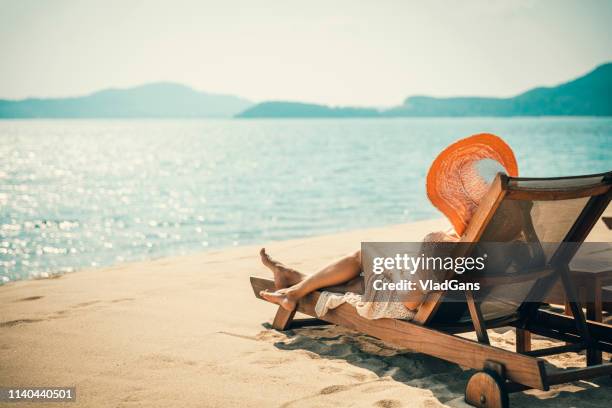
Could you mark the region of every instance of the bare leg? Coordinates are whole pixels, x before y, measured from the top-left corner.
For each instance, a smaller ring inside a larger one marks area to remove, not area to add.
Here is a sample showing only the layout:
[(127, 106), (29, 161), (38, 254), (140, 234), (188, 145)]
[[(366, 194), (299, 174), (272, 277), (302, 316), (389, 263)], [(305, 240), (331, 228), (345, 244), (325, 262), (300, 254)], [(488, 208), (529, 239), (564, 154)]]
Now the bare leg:
[(338, 292), (340, 293), (351, 292), (359, 294), (364, 294), (365, 290), (363, 277), (359, 276), (345, 283), (324, 288), (326, 290), (332, 292)]
[(309, 276), (302, 275), (303, 279), (289, 287), (278, 290), (274, 292), (263, 291), (260, 293), (262, 297), (271, 302), (278, 304), (288, 310), (292, 310), (296, 307), (297, 301), (308, 294), (318, 289), (346, 283), (352, 280), (358, 276), (361, 270), (361, 252), (358, 251), (333, 263), (314, 274)]

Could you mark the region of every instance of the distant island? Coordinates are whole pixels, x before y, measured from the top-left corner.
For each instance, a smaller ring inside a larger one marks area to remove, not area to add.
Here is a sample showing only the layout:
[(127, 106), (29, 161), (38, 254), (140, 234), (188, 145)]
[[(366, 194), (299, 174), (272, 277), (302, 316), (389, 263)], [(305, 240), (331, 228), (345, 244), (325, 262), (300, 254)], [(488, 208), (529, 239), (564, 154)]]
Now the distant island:
[(184, 85), (174, 83), (160, 82), (124, 89), (110, 89), (79, 97), (38, 99), (33, 98), (16, 101), (8, 100), (0, 100), (0, 118), (194, 118), (217, 117), (231, 117), (251, 106), (252, 102), (236, 96), (206, 93), (197, 91)]
[(256, 104), (237, 96), (205, 93), (180, 84), (164, 82), (148, 84), (126, 89), (108, 89), (84, 96), (68, 98), (32, 98), (21, 100), (0, 100), (0, 118), (206, 118), (210, 117), (263, 118), (352, 118), (419, 117), (464, 117), (473, 116), (500, 117), (523, 116), (612, 116), (612, 63), (606, 63), (585, 75), (569, 82), (553, 87), (539, 87), (509, 98), (462, 97), (438, 98), (423, 96), (408, 97), (402, 105), (386, 109), (359, 107), (333, 107), (324, 105), (285, 101), (269, 101)]
[(237, 117), (242, 118), (299, 118), (297, 117), (310, 118), (341, 117), (379, 117), (381, 113), (377, 110), (372, 108), (342, 107), (330, 107), (325, 105), (309, 104), (297, 102), (272, 101), (260, 103), (237, 115)]
[(424, 96), (408, 97), (402, 105), (384, 110), (362, 108), (334, 107), (293, 102), (264, 102), (253, 106), (236, 116), (240, 118), (287, 118), (362, 117), (450, 117), (485, 116), (492, 117), (529, 116), (612, 116), (612, 62), (598, 67), (591, 72), (575, 80), (553, 87), (542, 87), (533, 89), (511, 98), (458, 97), (448, 98), (436, 98)]

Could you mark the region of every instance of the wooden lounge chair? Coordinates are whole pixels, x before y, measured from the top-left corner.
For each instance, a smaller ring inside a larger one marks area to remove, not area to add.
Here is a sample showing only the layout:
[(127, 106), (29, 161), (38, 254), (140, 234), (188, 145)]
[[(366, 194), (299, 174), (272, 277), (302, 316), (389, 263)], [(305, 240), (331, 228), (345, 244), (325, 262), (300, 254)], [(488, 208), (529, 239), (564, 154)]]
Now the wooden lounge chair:
[[(412, 321), (389, 319), (368, 320), (358, 315), (351, 305), (345, 304), (328, 312), (321, 320), (362, 332), (392, 344), (478, 370), (469, 380), (465, 392), (465, 400), (472, 405), (482, 407), (508, 407), (508, 393), (531, 389), (548, 390), (551, 385), (612, 374), (612, 363), (601, 363), (601, 351), (612, 352), (612, 326), (586, 320), (568, 276), (568, 264), (609, 203), (612, 195), (612, 172), (602, 174), (562, 178), (512, 178), (499, 174), (472, 219), (461, 240), (467, 244), (458, 246), (466, 256), (475, 242), (489, 242), (486, 238), (494, 236), (496, 219), (508, 205), (523, 205), (526, 209), (524, 222), (530, 225), (533, 238), (545, 242), (560, 242), (557, 249), (546, 258), (545, 267), (512, 276), (488, 276), (481, 281), (481, 287), (499, 287), (519, 281), (530, 284), (530, 292), (547, 293), (559, 279), (570, 301), (573, 317), (542, 310), (540, 301), (522, 302), (504, 316), (488, 319), (485, 307), (486, 299), (479, 299), (474, 293), (466, 292), (464, 305), (469, 313), (468, 324), (436, 322), (436, 317), (443, 308), (444, 292), (429, 293)], [(315, 305), (321, 292), (317, 291), (300, 300), (296, 310), (291, 312), (279, 307), (272, 326), (280, 331), (291, 327), (296, 311), (315, 317)], [(545, 364), (541, 356), (587, 350), (587, 367), (561, 370)], [(487, 329), (503, 326), (515, 327), (517, 335), (516, 352), (490, 346)], [(539, 350), (528, 350), (524, 342), (530, 332), (565, 342), (565, 345)], [(273, 280), (250, 277), (256, 298), (261, 290), (274, 290)], [(476, 331), (477, 342), (457, 335), (457, 333)], [(317, 319), (302, 319), (301, 326)]]

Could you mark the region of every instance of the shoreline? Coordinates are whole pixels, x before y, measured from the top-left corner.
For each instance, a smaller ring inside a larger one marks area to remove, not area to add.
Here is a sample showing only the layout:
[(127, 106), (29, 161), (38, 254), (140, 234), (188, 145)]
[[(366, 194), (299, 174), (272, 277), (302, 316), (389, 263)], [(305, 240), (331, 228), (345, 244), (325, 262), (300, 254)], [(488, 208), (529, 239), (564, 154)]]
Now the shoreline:
[[(268, 329), (275, 310), (273, 306), (254, 297), (248, 279), (250, 275), (271, 276), (259, 260), (259, 244), (140, 262), (123, 263), (112, 267), (84, 269), (52, 279), (17, 281), (0, 287), (0, 376), (3, 386), (76, 386), (77, 406), (153, 407), (182, 406), (281, 406), (294, 407), (320, 405), (343, 406), (421, 407), (464, 406), (463, 393), (468, 373), (457, 366), (434, 358), (399, 349), (367, 336), (332, 326), (298, 329), (282, 333)], [(447, 228), (447, 221), (438, 219), (405, 224), (269, 243), (264, 246), (272, 256), (304, 272), (310, 272), (355, 249), (361, 241), (402, 241), (419, 240), (429, 232)], [(513, 407), (602, 404), (612, 399), (609, 377), (587, 383), (581, 382), (554, 388), (547, 392), (531, 391), (511, 396)], [(514, 334), (511, 329), (490, 331), (493, 344), (513, 348)], [(553, 362), (566, 368), (577, 364), (585, 357), (567, 352)], [(534, 347), (551, 346), (551, 341), (534, 338)], [(594, 233), (596, 237), (611, 233), (600, 228)], [(35, 403), (23, 403), (18, 406), (39, 406)]]
[[(164, 255), (142, 260), (125, 261), (101, 266), (90, 266), (66, 272), (41, 272), (50, 275), (45, 277), (32, 277), (0, 283), (0, 292), (5, 287), (25, 282), (54, 279), (59, 279), (66, 275), (110, 269), (127, 267), (133, 265), (164, 260), (178, 260), (185, 258), (197, 257), (219, 252), (252, 248), (259, 250), (259, 248), (304, 241), (336, 237), (340, 238), (345, 235), (376, 233), (384, 229), (387, 233), (400, 228), (409, 228), (416, 226), (415, 233), (405, 237), (395, 236), (397, 241), (416, 242), (421, 241), (426, 234), (426, 228), (430, 227), (439, 230), (445, 230), (452, 227), (445, 218), (436, 218), (410, 222), (370, 227), (296, 238), (253, 244), (212, 248), (205, 250), (198, 250), (186, 254)], [(595, 228), (587, 240), (593, 242), (609, 242), (612, 238), (612, 234), (603, 228)], [(601, 216), (612, 217), (612, 207), (608, 207)], [(419, 232), (424, 232), (422, 236), (417, 237)]]
[(439, 225), (445, 229), (450, 228), (450, 224), (441, 218), (436, 219), (429, 219), (402, 223), (398, 223), (355, 229), (326, 233), (318, 235), (306, 236), (273, 241), (269, 241), (261, 243), (247, 243), (235, 246), (213, 247), (208, 249), (188, 251), (188, 253), (172, 255), (161, 255), (146, 259), (121, 261), (107, 265), (87, 266), (70, 271), (40, 272), (40, 274), (46, 274), (49, 276), (33, 276), (23, 279), (13, 280), (2, 283), (0, 281), (0, 292), (3, 287), (15, 284), (19, 282), (25, 282), (50, 279), (58, 279), (65, 275), (70, 274), (88, 272), (104, 269), (110, 269), (148, 262), (155, 262), (161, 260), (170, 260), (196, 256), (202, 256), (209, 253), (213, 253), (223, 251), (235, 250), (243, 248), (259, 248), (282, 243), (288, 243), (294, 241), (301, 241), (326, 237), (337, 236), (359, 232), (372, 231), (403, 226), (408, 226), (425, 222), (429, 223), (437, 220), (437, 223), (431, 225)]

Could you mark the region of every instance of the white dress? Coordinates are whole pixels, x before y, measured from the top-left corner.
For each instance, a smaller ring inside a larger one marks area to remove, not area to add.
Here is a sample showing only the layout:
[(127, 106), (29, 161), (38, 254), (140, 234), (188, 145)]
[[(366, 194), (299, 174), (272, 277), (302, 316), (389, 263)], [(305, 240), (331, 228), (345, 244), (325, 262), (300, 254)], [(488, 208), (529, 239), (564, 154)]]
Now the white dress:
[[(334, 309), (345, 303), (352, 305), (356, 310), (360, 316), (369, 319), (392, 318), (397, 319), (412, 320), (416, 312), (409, 309), (404, 305), (400, 296), (400, 292), (392, 291), (378, 291), (374, 292), (372, 301), (364, 301), (363, 295), (351, 292), (343, 293), (339, 293), (324, 291), (320, 295), (315, 307), (315, 312), (318, 317), (323, 317), (330, 309)], [(428, 234), (423, 240), (423, 251), (429, 253), (437, 252), (435, 243), (440, 243), (457, 242), (459, 238), (453, 230), (445, 232), (436, 232)], [(366, 277), (365, 287), (370, 287), (373, 277), (384, 282), (393, 282), (390, 278), (384, 275), (376, 275), (370, 274), (369, 278)]]

